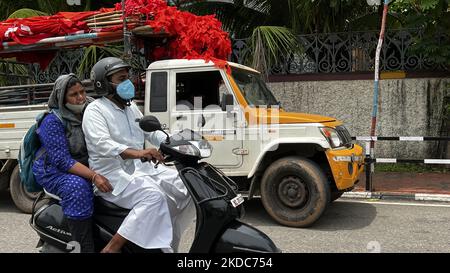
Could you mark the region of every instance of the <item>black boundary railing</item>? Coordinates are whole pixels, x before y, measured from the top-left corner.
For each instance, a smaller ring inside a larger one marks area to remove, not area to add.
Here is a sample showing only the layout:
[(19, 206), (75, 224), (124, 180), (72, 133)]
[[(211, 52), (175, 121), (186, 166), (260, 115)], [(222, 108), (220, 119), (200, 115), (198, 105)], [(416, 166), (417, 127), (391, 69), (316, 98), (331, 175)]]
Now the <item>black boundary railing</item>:
[(409, 159), (387, 158), (372, 158), (370, 154), (370, 148), (368, 144), (372, 141), (446, 141), (446, 142), (450, 141), (450, 136), (436, 137), (407, 136), (400, 136), (396, 137), (392, 136), (357, 136), (352, 138), (353, 140), (362, 141), (366, 142), (365, 157), (364, 163), (365, 165), (365, 169), (366, 183), (365, 187), (366, 191), (373, 192), (373, 181), (372, 174), (374, 171), (374, 163), (399, 163), (422, 164), (439, 164), (450, 165), (450, 159)]
[(6, 60), (0, 60), (0, 86), (11, 85), (22, 85), (31, 83), (33, 79), (33, 76), (31, 72), (31, 64)]
[[(344, 73), (370, 72), (374, 70), (374, 61), (379, 31), (365, 31), (363, 32), (348, 32), (299, 35), (298, 40), (304, 52), (300, 54), (288, 54), (284, 56), (279, 56), (279, 61), (268, 70), (271, 75), (335, 74)], [(380, 66), (380, 71), (395, 71), (400, 70), (409, 72), (436, 71), (446, 71), (446, 67), (429, 61), (422, 53), (412, 50), (415, 39), (423, 37), (422, 31), (416, 29), (387, 30), (381, 53)], [(76, 73), (84, 53), (83, 48), (78, 49), (65, 50), (58, 53), (47, 69), (42, 70), (38, 64), (28, 65), (28, 73), (32, 83), (53, 83), (60, 74)], [(231, 61), (247, 65), (249, 58), (252, 53), (248, 43), (250, 39), (233, 39)], [(16, 78), (25, 79), (20, 75), (9, 75), (8, 79), (12, 81)], [(445, 36), (436, 37), (438, 44), (444, 41)], [(84, 78), (89, 78), (89, 71), (83, 71)], [(2, 64), (6, 61), (0, 60), (0, 77)], [(9, 85), (15, 85), (20, 81), (16, 82)], [(11, 74), (11, 68), (7, 73)]]
[[(336, 73), (363, 72), (374, 71), (375, 59), (375, 52), (379, 35), (379, 31), (327, 33), (301, 35), (297, 36), (299, 42), (303, 53), (295, 55), (291, 54), (284, 56), (279, 56), (279, 61), (269, 69), (269, 74), (274, 75), (318, 73)], [(394, 71), (398, 70), (407, 71), (443, 71), (447, 69), (442, 65), (436, 64), (428, 60), (423, 53), (412, 50), (415, 39), (420, 39), (423, 35), (422, 31), (418, 29), (387, 30), (380, 57), (380, 71)], [(238, 63), (245, 64), (252, 53), (249, 44), (250, 39), (235, 39), (233, 42), (233, 49), (231, 60)], [(442, 35), (436, 38), (437, 44), (444, 43), (446, 36)]]

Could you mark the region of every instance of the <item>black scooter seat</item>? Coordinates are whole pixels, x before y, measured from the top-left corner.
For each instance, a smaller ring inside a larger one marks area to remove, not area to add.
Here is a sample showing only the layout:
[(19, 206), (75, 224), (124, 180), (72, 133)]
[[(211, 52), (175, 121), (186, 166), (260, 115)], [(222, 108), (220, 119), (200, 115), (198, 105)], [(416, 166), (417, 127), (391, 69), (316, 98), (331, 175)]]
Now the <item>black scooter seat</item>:
[(126, 217), (130, 211), (129, 209), (126, 209), (118, 206), (100, 197), (95, 197), (94, 203), (95, 207), (95, 214), (100, 214), (119, 217)]

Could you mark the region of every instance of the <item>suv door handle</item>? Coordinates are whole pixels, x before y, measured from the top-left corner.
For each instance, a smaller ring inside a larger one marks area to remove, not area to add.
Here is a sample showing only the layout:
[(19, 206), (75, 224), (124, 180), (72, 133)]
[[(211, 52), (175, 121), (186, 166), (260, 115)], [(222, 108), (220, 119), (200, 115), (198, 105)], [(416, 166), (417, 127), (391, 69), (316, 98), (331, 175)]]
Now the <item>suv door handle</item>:
[(188, 118), (186, 116), (182, 115), (178, 115), (177, 117), (176, 115), (176, 120), (185, 120)]

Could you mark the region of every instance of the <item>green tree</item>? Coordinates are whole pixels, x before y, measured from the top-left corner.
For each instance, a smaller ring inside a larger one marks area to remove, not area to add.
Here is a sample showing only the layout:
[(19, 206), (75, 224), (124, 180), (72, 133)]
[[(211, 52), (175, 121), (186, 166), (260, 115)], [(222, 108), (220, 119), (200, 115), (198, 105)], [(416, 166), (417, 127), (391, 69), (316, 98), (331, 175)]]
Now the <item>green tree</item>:
[[(368, 6), (365, 0), (233, 0), (226, 1), (186, 0), (171, 0), (173, 4), (197, 14), (210, 14), (215, 13), (218, 19), (222, 21), (224, 28), (230, 32), (234, 38), (251, 37), (251, 41), (255, 41), (261, 37), (262, 41), (253, 43), (252, 51), (257, 53), (255, 59), (264, 60), (264, 56), (259, 53), (264, 52), (265, 56), (275, 56), (286, 53), (285, 49), (291, 47), (293, 40), (280, 37), (292, 37), (299, 34), (368, 30), (379, 30), (383, 6)], [(387, 23), (387, 29), (410, 28), (423, 29), (423, 36), (415, 40), (414, 50), (422, 52), (433, 62), (450, 64), (450, 43), (448, 39), (450, 32), (449, 14), (448, 9), (450, 0), (391, 0)], [(256, 51), (255, 44), (261, 45), (268, 50)], [(272, 31), (275, 26), (278, 31)]]
[(449, 0), (396, 0), (391, 5), (390, 9), (394, 12), (398, 13), (404, 27), (409, 28), (417, 28), (422, 30), (423, 34), (415, 39), (412, 49), (413, 51), (422, 53), (430, 60), (436, 63), (445, 65), (447, 68), (450, 67), (450, 5)]
[(248, 1), (240, 0), (229, 1), (219, 0), (215, 1), (197, 0), (171, 1), (181, 8), (188, 10), (200, 15), (216, 13), (218, 19), (223, 22), (225, 28), (235, 35), (233, 36), (239, 38), (251, 36), (254, 28), (260, 26), (279, 26), (291, 29), (293, 33), (297, 34), (347, 31), (350, 21), (354, 18), (377, 12), (377, 8), (368, 6), (365, 1), (361, 0), (246, 0)]

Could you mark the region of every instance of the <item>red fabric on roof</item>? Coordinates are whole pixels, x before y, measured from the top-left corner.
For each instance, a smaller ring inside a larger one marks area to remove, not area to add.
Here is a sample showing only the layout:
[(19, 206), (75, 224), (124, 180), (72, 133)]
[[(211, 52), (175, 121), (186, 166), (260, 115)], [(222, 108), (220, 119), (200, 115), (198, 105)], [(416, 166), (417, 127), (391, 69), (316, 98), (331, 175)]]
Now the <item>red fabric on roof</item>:
[[(191, 13), (177, 10), (176, 8), (167, 6), (166, 2), (162, 0), (126, 0), (125, 5), (125, 14), (130, 17), (138, 15), (145, 15), (147, 19), (146, 24), (150, 26), (157, 32), (164, 32), (174, 36), (166, 48), (158, 48), (154, 55), (155, 59), (162, 58), (180, 58), (213, 60), (213, 58), (222, 59), (227, 59), (231, 53), (231, 42), (228, 33), (221, 29), (221, 22), (216, 19), (214, 15), (198, 16)], [(116, 6), (116, 10), (121, 10), (121, 5), (119, 2)]]
[[(73, 20), (69, 18), (84, 18), (90, 15), (84, 12), (80, 15), (65, 13), (60, 13), (50, 16), (39, 16), (27, 18), (17, 18), (9, 19), (1, 23), (0, 28), (0, 42), (11, 40), (25, 45), (34, 43), (45, 38), (57, 36), (64, 36), (82, 31), (89, 30), (87, 23), (79, 20)], [(91, 16), (94, 12), (89, 12)], [(70, 16), (68, 18), (64, 16)]]
[[(188, 12), (180, 11), (173, 7), (168, 6), (164, 0), (126, 0), (125, 13), (127, 17), (142, 20), (156, 32), (163, 32), (171, 36), (168, 43), (163, 47), (156, 48), (153, 55), (154, 60), (172, 58), (203, 59), (207, 60), (227, 59), (231, 53), (231, 43), (228, 33), (221, 29), (221, 23), (214, 15), (198, 16)], [(23, 45), (32, 44), (42, 39), (92, 31), (83, 20), (92, 15), (115, 10), (121, 10), (121, 4), (116, 4), (115, 8), (103, 9), (98, 11), (80, 12), (60, 12), (51, 16), (41, 16), (28, 18), (10, 19), (0, 23), (0, 42), (13, 41)], [(122, 26), (106, 26), (99, 31), (119, 31)]]
[(97, 11), (87, 11), (85, 12), (59, 12), (54, 15), (55, 16), (60, 16), (63, 18), (68, 19), (75, 22), (80, 21), (87, 18), (88, 17), (101, 12)]

